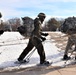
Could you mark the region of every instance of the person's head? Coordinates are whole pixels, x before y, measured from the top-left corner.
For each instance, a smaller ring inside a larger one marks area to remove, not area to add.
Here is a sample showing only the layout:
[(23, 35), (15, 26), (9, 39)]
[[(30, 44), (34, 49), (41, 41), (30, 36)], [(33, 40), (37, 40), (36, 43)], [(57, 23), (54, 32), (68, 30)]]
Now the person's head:
[(46, 16), (44, 13), (39, 13), (38, 16), (41, 21), (42, 22), (43, 22)]
[(1, 11), (0, 13), (0, 19), (2, 16)]

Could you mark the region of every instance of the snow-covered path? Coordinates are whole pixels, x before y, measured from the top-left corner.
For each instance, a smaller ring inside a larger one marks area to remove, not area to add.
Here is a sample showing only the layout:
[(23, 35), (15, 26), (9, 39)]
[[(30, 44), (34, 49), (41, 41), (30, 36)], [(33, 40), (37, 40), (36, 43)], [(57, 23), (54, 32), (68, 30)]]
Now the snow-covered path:
[[(25, 65), (25, 64), (20, 65), (20, 66), (16, 64), (13, 63), (17, 60), (17, 59), (23, 50), (27, 45), (28, 41), (28, 39), (25, 39), (25, 41), (23, 36), (22, 36), (17, 32), (5, 32), (4, 34), (0, 36), (0, 68), (4, 68), (7, 69), (11, 68), (26, 67), (30, 67), (35, 65), (39, 63), (39, 56), (37, 52), (38, 51), (35, 51), (30, 59), (30, 62), (29, 63)], [(61, 52), (59, 52), (60, 48), (59, 50), (55, 45), (56, 44), (52, 42), (52, 39), (50, 39), (50, 36), (48, 36), (46, 41), (44, 42), (43, 43), (44, 48), (46, 55), (46, 59), (50, 61), (51, 62), (52, 61), (53, 62), (52, 66), (60, 66), (64, 65), (64, 61), (61, 61), (61, 59), (63, 56), (63, 51)]]

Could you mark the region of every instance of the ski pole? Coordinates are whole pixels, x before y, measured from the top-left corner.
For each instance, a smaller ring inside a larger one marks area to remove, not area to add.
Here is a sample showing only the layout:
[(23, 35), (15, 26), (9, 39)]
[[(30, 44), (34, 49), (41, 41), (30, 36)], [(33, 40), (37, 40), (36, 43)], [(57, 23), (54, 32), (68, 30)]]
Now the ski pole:
[(29, 61), (30, 58), (35, 51), (36, 49), (35, 47), (33, 51), (32, 49), (32, 52), (28, 55), (26, 56), (25, 60), (28, 61)]

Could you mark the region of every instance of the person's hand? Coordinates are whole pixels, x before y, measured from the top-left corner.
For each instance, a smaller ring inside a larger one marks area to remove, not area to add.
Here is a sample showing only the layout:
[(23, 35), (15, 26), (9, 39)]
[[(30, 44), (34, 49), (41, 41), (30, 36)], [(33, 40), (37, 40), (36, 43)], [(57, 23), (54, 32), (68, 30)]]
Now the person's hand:
[(47, 38), (41, 37), (42, 41), (45, 41), (46, 39)]
[(48, 36), (50, 34), (46, 33), (45, 32), (44, 36)]
[(1, 36), (4, 32), (4, 30), (0, 30), (0, 34)]

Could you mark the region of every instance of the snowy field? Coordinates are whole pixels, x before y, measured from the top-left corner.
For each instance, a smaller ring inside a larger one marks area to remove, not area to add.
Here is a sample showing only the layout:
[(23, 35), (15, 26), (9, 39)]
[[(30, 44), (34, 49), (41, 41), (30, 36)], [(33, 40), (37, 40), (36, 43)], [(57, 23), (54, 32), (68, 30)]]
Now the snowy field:
[[(22, 37), (18, 32), (4, 32), (3, 35), (0, 36), (0, 68), (3, 69), (1, 68), (5, 69), (9, 69), (20, 68), (25, 68), (29, 67), (34, 66), (39, 63), (39, 56), (37, 52), (38, 51), (35, 51), (30, 59), (30, 62), (27, 64), (21, 64), (21, 65), (13, 63), (18, 60), (17, 59), (23, 50), (27, 45), (28, 41), (28, 39), (24, 39), (23, 35)], [(46, 55), (46, 59), (51, 62), (52, 60), (52, 63), (53, 61), (52, 66), (63, 66), (65, 61), (63, 61), (61, 60), (63, 56), (64, 50), (60, 52), (58, 51), (61, 50), (54, 45), (56, 44), (51, 41), (55, 41), (51, 39), (51, 36), (47, 36), (47, 40), (44, 42), (43, 43), (44, 48)], [(58, 32), (56, 32), (59, 34), (62, 34)]]

